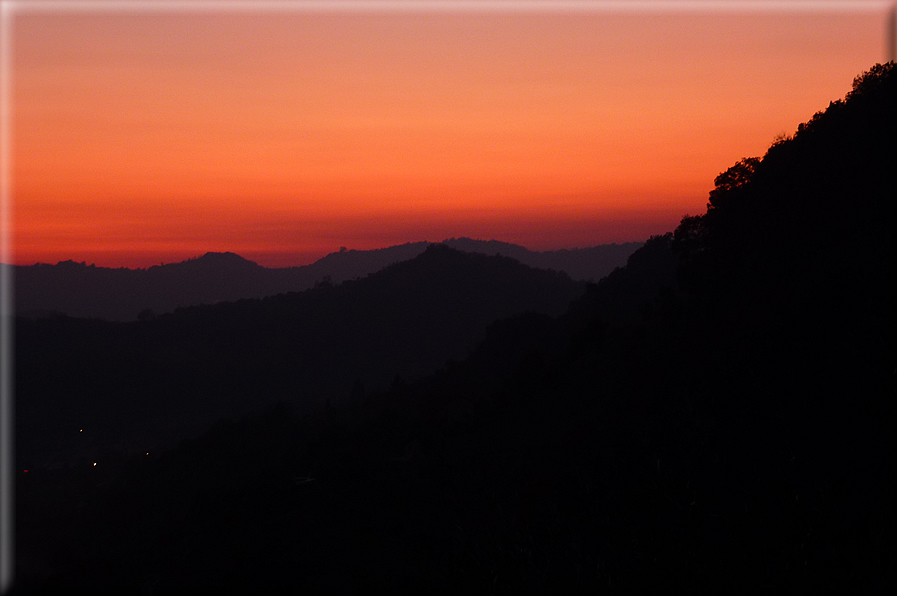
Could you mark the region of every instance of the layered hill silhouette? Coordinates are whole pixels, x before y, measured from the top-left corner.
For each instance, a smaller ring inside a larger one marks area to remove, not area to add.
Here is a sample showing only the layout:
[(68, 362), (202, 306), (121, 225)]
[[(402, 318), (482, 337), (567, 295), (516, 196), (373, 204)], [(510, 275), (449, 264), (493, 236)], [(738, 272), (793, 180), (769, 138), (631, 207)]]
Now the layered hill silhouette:
[[(394, 263), (409, 260), (421, 254), (432, 242), (415, 242), (381, 249), (364, 251), (348, 250), (332, 253), (307, 266), (280, 268), (266, 268), (232, 253), (209, 253), (183, 262), (159, 265), (145, 269), (107, 268), (67, 260), (53, 265), (41, 264), (14, 267), (15, 308), (23, 316), (44, 317), (59, 313), (80, 317), (124, 321), (170, 312), (179, 307), (269, 296), (287, 292), (309, 289), (324, 281), (336, 284), (366, 276)], [(625, 263), (626, 259), (641, 243), (610, 244), (580, 249), (537, 252), (505, 242), (452, 238), (441, 243), (458, 250), (472, 253), (509, 256), (531, 267), (563, 271), (575, 280), (596, 281)]]
[[(563, 314), (525, 312), (493, 321), (471, 355), (419, 380), (399, 380), (383, 391), (360, 391), (358, 401), (302, 412), (284, 403), (259, 416), (223, 422), (157, 459), (135, 456), (93, 467), (89, 459), (66, 472), (19, 475), (20, 593), (253, 593), (398, 591), (462, 593), (705, 592), (831, 592), (888, 593), (895, 580), (889, 539), (897, 519), (893, 487), (895, 220), (891, 169), (897, 136), (897, 68), (889, 62), (857, 77), (852, 91), (759, 157), (742, 160), (716, 179), (706, 214), (685, 217), (674, 232), (649, 239), (622, 268), (587, 288)], [(208, 349), (228, 345), (226, 329), (256, 323), (235, 304), (190, 309), (151, 321), (126, 325), (65, 319), (66, 332), (49, 320), (25, 323), (32, 347), (61, 339), (68, 347), (55, 362), (78, 356), (76, 346), (111, 329), (155, 329), (167, 349), (182, 342), (180, 326), (190, 324)], [(297, 328), (283, 296), (263, 302), (289, 335)], [(421, 257), (459, 264), (457, 253), (438, 248)], [(483, 273), (508, 261), (492, 257), (477, 265)], [(346, 285), (303, 294), (305, 300), (342, 290)], [(155, 372), (171, 370), (152, 349)], [(246, 347), (241, 360), (264, 348), (260, 342)], [(43, 379), (47, 369), (25, 371), (26, 378)], [(128, 338), (106, 354), (124, 350), (136, 338)], [(399, 264), (383, 275), (402, 277)]]
[(119, 323), (56, 316), (42, 320), (20, 319), (16, 329), (20, 451), (48, 464), (50, 458), (71, 463), (71, 454), (50, 439), (65, 436), (77, 441), (72, 427), (88, 425), (94, 433), (107, 433), (106, 444), (140, 448), (138, 444), (178, 440), (224, 416), (242, 414), (282, 399), (303, 409), (326, 402), (341, 403), (397, 382), (431, 373), (451, 359), (464, 359), (496, 319), (526, 311), (557, 315), (583, 293), (584, 285), (560, 273), (529, 268), (510, 258), (458, 252), (443, 245), (432, 245), (414, 259), (390, 266), (366, 278), (266, 298), (184, 308), (146, 321)]

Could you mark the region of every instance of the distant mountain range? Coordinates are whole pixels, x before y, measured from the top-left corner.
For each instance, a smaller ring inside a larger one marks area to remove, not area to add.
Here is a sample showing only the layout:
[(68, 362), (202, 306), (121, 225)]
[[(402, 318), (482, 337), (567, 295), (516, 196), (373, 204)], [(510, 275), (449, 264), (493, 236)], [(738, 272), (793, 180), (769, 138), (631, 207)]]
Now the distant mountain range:
[[(266, 268), (231, 252), (219, 253), (210, 252), (200, 257), (177, 263), (154, 266), (147, 269), (107, 268), (69, 260), (50, 265), (14, 266), (16, 314), (33, 318), (58, 314), (80, 317), (122, 321), (135, 320), (139, 315), (152, 316), (172, 311), (179, 307), (270, 296), (286, 292), (310, 289), (317, 284), (335, 284), (369, 275), (395, 263), (415, 258), (433, 243), (422, 241), (368, 251), (348, 250), (332, 253), (309, 265), (284, 268)], [(507, 256), (531, 267), (566, 272), (573, 280), (596, 281), (625, 264), (628, 257), (644, 243), (638, 242), (602, 245), (579, 249), (536, 252), (517, 245), (496, 241), (483, 241), (466, 238), (452, 238), (441, 243), (462, 252)]]
[[(18, 320), (16, 324), (19, 455), (74, 458), (74, 445), (54, 446), (76, 423), (103, 433), (112, 444), (140, 441), (152, 444), (179, 439), (225, 415), (236, 415), (279, 400), (302, 405), (341, 402), (355, 394), (385, 389), (398, 378), (404, 381), (430, 373), (450, 360), (464, 359), (486, 335), (487, 327), (495, 320), (526, 312), (556, 317), (584, 293), (586, 283), (573, 281), (566, 274), (531, 268), (507, 257), (465, 253), (435, 244), (413, 259), (394, 264), (363, 279), (263, 298), (187, 307), (157, 317), (125, 323), (67, 317)], [(240, 265), (239, 257), (218, 255), (212, 258), (263, 271), (256, 265)]]

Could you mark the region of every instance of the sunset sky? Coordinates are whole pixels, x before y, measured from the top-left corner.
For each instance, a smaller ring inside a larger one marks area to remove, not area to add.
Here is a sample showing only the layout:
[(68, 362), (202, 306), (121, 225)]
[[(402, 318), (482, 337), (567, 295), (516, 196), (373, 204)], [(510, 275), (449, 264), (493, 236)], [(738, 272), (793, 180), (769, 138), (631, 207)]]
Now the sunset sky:
[(255, 8), (195, 0), (204, 10), (190, 10), (190, 1), (158, 7), (124, 2), (111, 7), (20, 2), (6, 10), (11, 86), (10, 182), (13, 260), (20, 265), (72, 259), (104, 266), (140, 267), (186, 259), (209, 251), (232, 251), (266, 266), (303, 265), (340, 248), (370, 249), (406, 242), (464, 236), (513, 242), (538, 251), (635, 240), (672, 230), (684, 214), (703, 212), (715, 176), (742, 157), (762, 155), (777, 135), (787, 134), (848, 91), (854, 77), (885, 57), (888, 3), (816, 3), (817, 9), (781, 10), (782, 3), (741, 4), (739, 10), (694, 2), (665, 10), (645, 10), (645, 3), (616, 3), (617, 11), (588, 1), (578, 10), (529, 10), (521, 3), (468, 4), (468, 12), (433, 3), (313, 10), (299, 2)]

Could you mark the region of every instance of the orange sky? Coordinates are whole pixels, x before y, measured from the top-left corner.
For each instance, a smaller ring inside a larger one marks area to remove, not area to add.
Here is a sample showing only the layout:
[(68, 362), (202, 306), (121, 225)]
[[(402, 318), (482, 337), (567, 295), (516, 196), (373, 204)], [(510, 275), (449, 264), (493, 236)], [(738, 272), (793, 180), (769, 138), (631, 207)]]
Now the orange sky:
[(344, 246), (361, 249), (462, 235), (515, 242), (536, 250), (635, 240), (673, 229), (683, 214), (703, 212), (713, 178), (743, 156), (762, 155), (776, 135), (788, 133), (849, 90), (853, 77), (883, 59), (886, 9), (834, 13), (683, 13), (441, 12), (300, 12), (274, 11), (15, 11), (12, 24), (12, 246), (17, 264), (73, 259), (99, 265), (135, 267), (182, 260), (208, 251), (233, 251), (267, 266), (302, 265)]

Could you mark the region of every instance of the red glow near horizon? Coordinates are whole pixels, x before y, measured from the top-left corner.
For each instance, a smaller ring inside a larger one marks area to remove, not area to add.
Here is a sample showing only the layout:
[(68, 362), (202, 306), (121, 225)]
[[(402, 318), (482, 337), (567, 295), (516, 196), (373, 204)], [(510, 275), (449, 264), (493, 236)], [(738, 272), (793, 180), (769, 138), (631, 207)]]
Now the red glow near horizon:
[(500, 240), (542, 250), (640, 240), (673, 229), (683, 215), (702, 212), (714, 177), (743, 156), (761, 155), (777, 135), (789, 132), (850, 89), (851, 79), (880, 59), (883, 15), (727, 15), (331, 14), (21, 14), (14, 17), (13, 254), (18, 265), (74, 259), (111, 267), (145, 267), (213, 252), (234, 252), (266, 266), (302, 265), (340, 248), (371, 249), (414, 241), (466, 237)]

